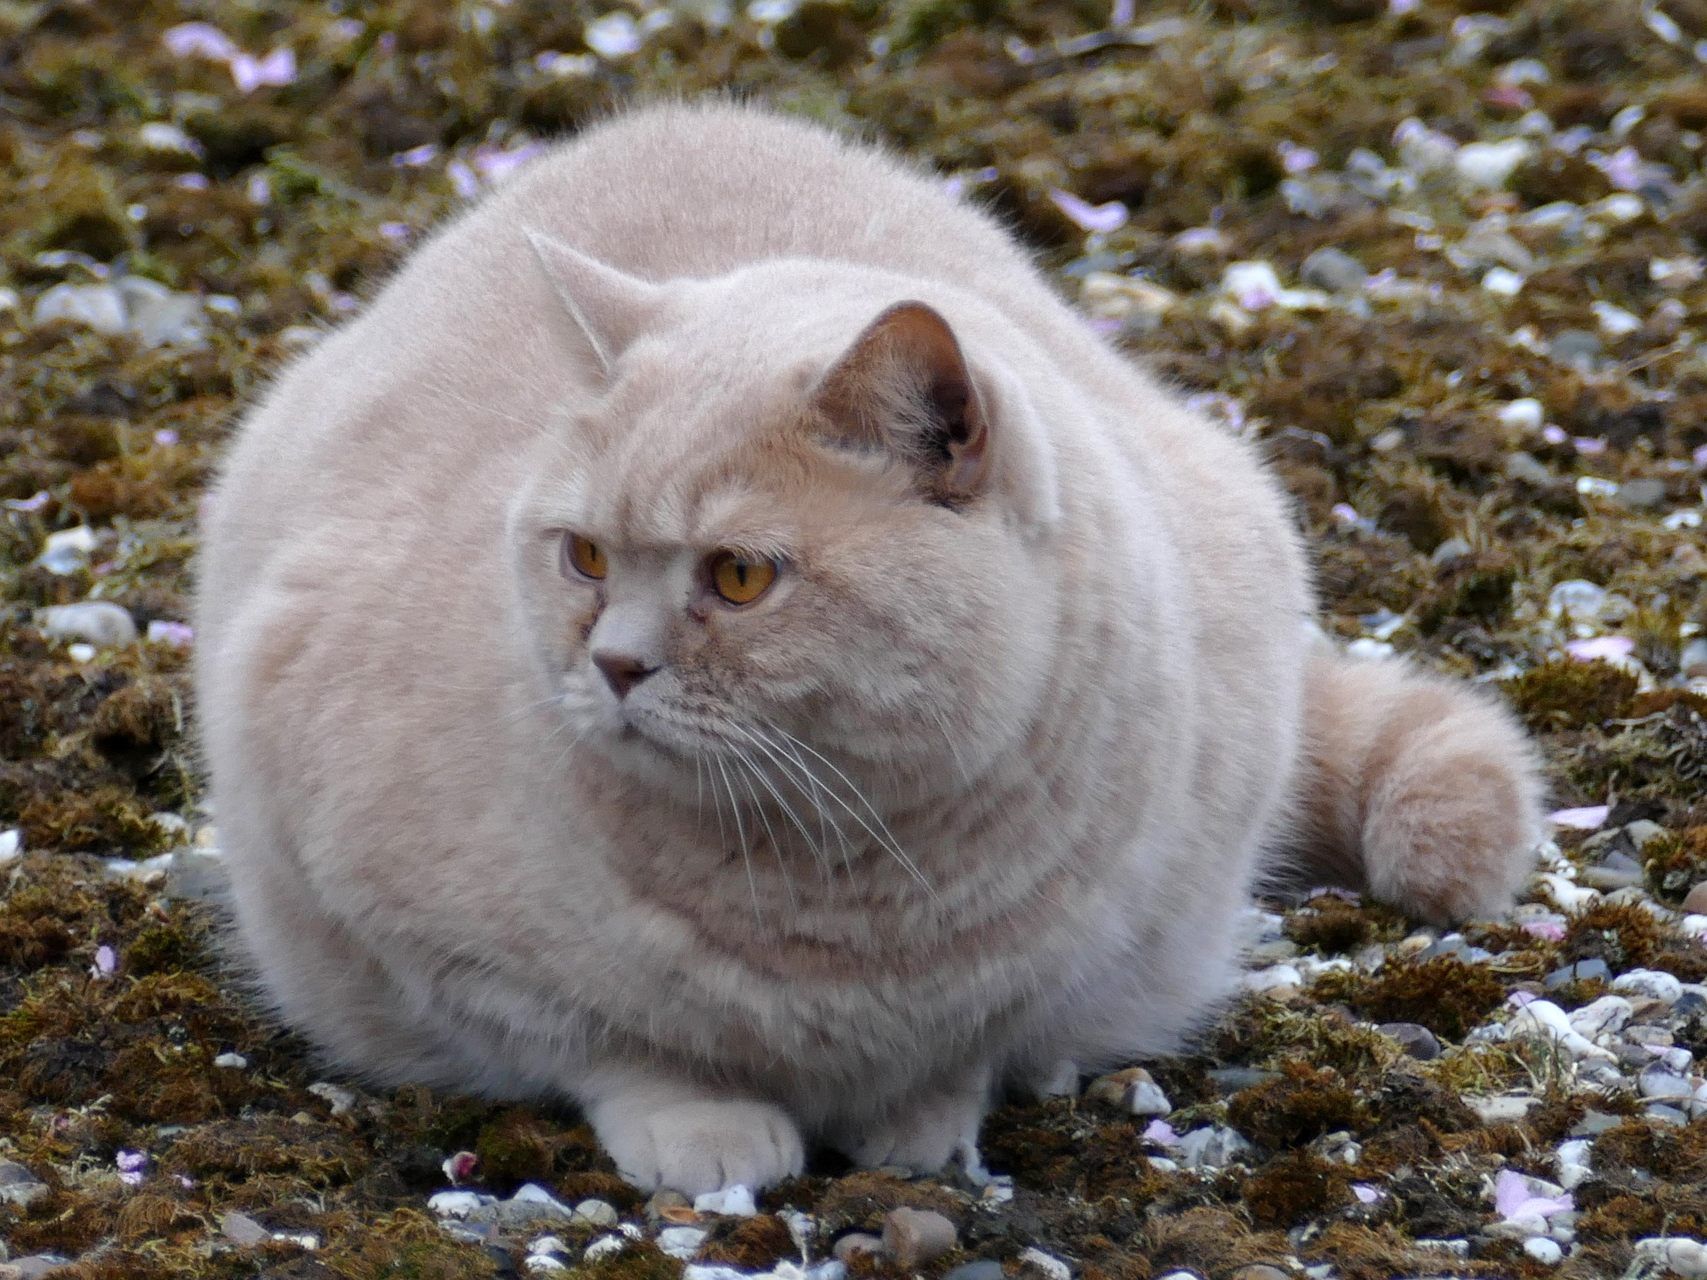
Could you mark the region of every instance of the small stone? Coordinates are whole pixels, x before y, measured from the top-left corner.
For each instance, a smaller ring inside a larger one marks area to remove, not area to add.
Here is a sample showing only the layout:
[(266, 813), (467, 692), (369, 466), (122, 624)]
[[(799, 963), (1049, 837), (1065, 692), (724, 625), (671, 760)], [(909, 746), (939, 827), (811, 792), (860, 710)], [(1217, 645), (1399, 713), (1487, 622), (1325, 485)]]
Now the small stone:
[(1300, 278), (1307, 284), (1336, 293), (1356, 293), (1362, 290), (1368, 278), (1368, 271), (1358, 259), (1337, 247), (1325, 246), (1307, 256), (1300, 269)]
[(50, 533), (45, 540), (43, 549), (33, 563), (56, 575), (64, 576), (75, 573), (87, 564), (89, 556), (97, 545), (94, 532), (82, 525)]
[(242, 1070), (248, 1067), (248, 1060), (242, 1055), (232, 1052), (228, 1052), (217, 1055), (213, 1061), (213, 1066), (225, 1069)]
[(1004, 1280), (1004, 1272), (1000, 1262), (987, 1258), (959, 1265), (945, 1273), (941, 1280)]
[(1707, 678), (1707, 638), (1696, 638), (1688, 642), (1683, 648), (1680, 658), (1680, 666), (1683, 674), (1690, 678)]
[(700, 1228), (685, 1226), (667, 1227), (658, 1234), (657, 1241), (659, 1249), (668, 1255), (684, 1261), (692, 1259), (697, 1253), (707, 1236), (708, 1232)]
[(757, 1212), (753, 1193), (750, 1188), (737, 1184), (697, 1196), (692, 1205), (697, 1212), (742, 1217), (752, 1216)]
[(249, 1216), (238, 1212), (230, 1212), (221, 1217), (221, 1229), (226, 1238), (239, 1246), (248, 1247), (272, 1241), (272, 1233)]
[(8, 1266), (14, 1271), (19, 1280), (36, 1280), (73, 1265), (72, 1260), (59, 1255), (47, 1254), (37, 1254), (16, 1259)]
[(1540, 401), (1529, 396), (1509, 401), (1499, 409), (1497, 416), (1501, 425), (1520, 431), (1538, 431), (1544, 424), (1544, 410)]
[(1072, 1272), (1067, 1263), (1033, 1246), (1020, 1253), (1018, 1260), (1022, 1268), (1038, 1273), (1046, 1280), (1071, 1280)]
[(460, 1219), (468, 1216), (483, 1207), (494, 1203), (494, 1197), (471, 1191), (444, 1191), (433, 1194), (428, 1201), (428, 1209), (439, 1216)]
[[(625, 1237), (615, 1234), (600, 1236), (588, 1245), (583, 1253), (583, 1260), (589, 1262), (596, 1261), (601, 1258), (613, 1256), (621, 1252), (626, 1247), (628, 1242)], [(544, 1251), (534, 1250), (537, 1254)]]
[(109, 284), (85, 285), (62, 283), (51, 287), (38, 297), (32, 315), (33, 324), (39, 326), (58, 321), (69, 321), (108, 335), (119, 334), (126, 329), (127, 315), (123, 298), (117, 288)]
[(1596, 981), (1606, 981), (1610, 979), (1610, 971), (1605, 961), (1598, 958), (1592, 958), (1566, 965), (1547, 974), (1543, 981), (1544, 988), (1551, 991), (1575, 982)]
[(127, 276), (115, 283), (126, 305), (126, 327), (145, 346), (151, 348), (166, 345), (190, 346), (200, 343), (206, 335), (203, 300), (193, 294), (176, 292), (157, 282), (140, 276)]
[(1175, 1151), (1184, 1166), (1190, 1169), (1205, 1168), (1212, 1169), (1225, 1167), (1252, 1150), (1249, 1142), (1231, 1128), (1224, 1126), (1204, 1126), (1180, 1137)]
[(833, 1256), (844, 1263), (850, 1263), (855, 1256), (862, 1254), (877, 1254), (883, 1251), (883, 1240), (876, 1236), (867, 1233), (855, 1232), (842, 1236), (836, 1240), (832, 1248)]
[(1665, 1100), (1688, 1099), (1693, 1095), (1694, 1087), (1688, 1078), (1666, 1067), (1656, 1066), (1643, 1071), (1638, 1078), (1638, 1088), (1643, 1097)]
[(1682, 985), (1679, 979), (1667, 972), (1642, 969), (1633, 969), (1615, 978), (1612, 983), (1614, 991), (1626, 994), (1636, 994), (1660, 1001), (1668, 1006), (1674, 1004), (1682, 994)]
[(693, 1210), (691, 1201), (684, 1194), (669, 1188), (660, 1188), (648, 1200), (645, 1206), (645, 1212), (648, 1218), (666, 1218), (670, 1215), (685, 1212), (691, 1215)]
[(1707, 1243), (1687, 1237), (1645, 1238), (1635, 1242), (1635, 1254), (1638, 1259), (1662, 1264), (1689, 1280), (1702, 1280), (1707, 1277)]
[(1622, 484), (1615, 498), (1619, 504), (1632, 511), (1651, 511), (1663, 505), (1667, 496), (1667, 485), (1661, 480), (1649, 476), (1628, 481)]
[(1291, 1273), (1273, 1265), (1260, 1263), (1242, 1267), (1230, 1275), (1229, 1280), (1291, 1280)]
[(62, 640), (80, 639), (101, 647), (116, 648), (136, 643), (138, 631), (131, 614), (120, 605), (105, 601), (84, 601), (77, 603), (47, 607), (35, 611), (35, 621), (39, 629), (50, 638)]
[(1417, 1023), (1395, 1022), (1380, 1024), (1377, 1029), (1399, 1043), (1409, 1057), (1424, 1061), (1433, 1060), (1441, 1054), (1440, 1040), (1427, 1028)]
[(1591, 1039), (1603, 1033), (1615, 1033), (1629, 1023), (1633, 1014), (1633, 1007), (1630, 1001), (1617, 995), (1603, 996), (1571, 1013), (1568, 1019), (1572, 1028), (1580, 1034)]
[(51, 1193), (50, 1188), (44, 1183), (26, 1166), (12, 1161), (0, 1160), (0, 1204), (8, 1204), (26, 1208)]
[(574, 1206), (573, 1214), (575, 1219), (591, 1223), (596, 1226), (613, 1226), (619, 1221), (618, 1211), (607, 1202), (597, 1199), (585, 1199)]
[(1230, 1095), (1280, 1078), (1280, 1073), (1257, 1068), (1243, 1067), (1213, 1069), (1205, 1073), (1221, 1094)]
[(1452, 158), (1452, 166), (1462, 185), (1470, 190), (1495, 190), (1504, 186), (1521, 164), (1533, 154), (1534, 145), (1521, 137), (1495, 142), (1472, 142), (1459, 147)]
[(1464, 1098), (1466, 1103), (1484, 1123), (1492, 1124), (1504, 1123), (1523, 1119), (1542, 1100), (1538, 1097), (1528, 1096), (1501, 1095), (1487, 1098)]
[(1592, 369), (1602, 356), (1604, 349), (1601, 339), (1595, 333), (1580, 329), (1567, 329), (1557, 334), (1547, 346), (1548, 353), (1555, 361), (1582, 369)]
[(889, 1211), (884, 1218), (882, 1233), (882, 1247), (899, 1265), (910, 1269), (924, 1266), (954, 1249), (958, 1239), (955, 1225), (941, 1213), (902, 1207)]
[(1100, 1078), (1092, 1083), (1086, 1091), (1086, 1099), (1108, 1103), (1140, 1116), (1164, 1116), (1172, 1113), (1172, 1104), (1147, 1071), (1140, 1067), (1133, 1067)]
[(1702, 881), (1694, 885), (1683, 900), (1681, 910), (1687, 914), (1707, 914), (1707, 881)]
[(1526, 1254), (1544, 1265), (1556, 1265), (1563, 1259), (1563, 1251), (1560, 1245), (1545, 1237), (1537, 1236), (1526, 1240), (1523, 1247)]
[(1244, 985), (1252, 992), (1278, 995), (1296, 991), (1302, 984), (1302, 974), (1293, 964), (1281, 963), (1244, 975)]

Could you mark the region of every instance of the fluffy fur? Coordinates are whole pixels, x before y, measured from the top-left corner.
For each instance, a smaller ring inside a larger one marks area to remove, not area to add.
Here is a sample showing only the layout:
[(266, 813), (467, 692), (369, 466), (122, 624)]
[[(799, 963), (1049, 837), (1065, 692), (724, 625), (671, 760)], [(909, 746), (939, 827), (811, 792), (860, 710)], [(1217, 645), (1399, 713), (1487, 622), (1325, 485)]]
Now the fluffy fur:
[[(1525, 870), (1538, 798), (1529, 748), (1495, 707), (1396, 663), (1355, 664), (1312, 639), (1306, 566), (1282, 493), (1248, 446), (1202, 422), (1092, 334), (994, 223), (895, 160), (800, 123), (718, 104), (641, 110), (594, 128), (519, 174), (428, 242), (364, 312), (289, 368), (241, 426), (206, 518), (197, 627), (200, 716), (241, 938), (280, 1013), (351, 1070), (508, 1096), (559, 1094), (578, 1100), (628, 1177), (689, 1192), (785, 1177), (819, 1141), (864, 1161), (934, 1168), (971, 1140), (994, 1089), (1175, 1048), (1233, 982), (1243, 911), (1266, 854), (1290, 855), (1436, 919), (1499, 907)], [(722, 547), (782, 562), (772, 590), (739, 610), (707, 596), (703, 560)], [(597, 542), (610, 568), (596, 583), (562, 564), (566, 530)], [(651, 671), (620, 700), (593, 657)]]

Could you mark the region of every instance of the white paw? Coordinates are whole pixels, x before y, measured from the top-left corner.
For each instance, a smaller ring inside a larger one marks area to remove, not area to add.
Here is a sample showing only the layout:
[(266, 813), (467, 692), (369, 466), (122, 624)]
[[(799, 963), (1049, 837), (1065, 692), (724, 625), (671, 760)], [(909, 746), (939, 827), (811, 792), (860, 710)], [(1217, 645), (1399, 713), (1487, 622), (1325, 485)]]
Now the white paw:
[(768, 1103), (743, 1100), (689, 1100), (652, 1106), (636, 1102), (617, 1102), (596, 1108), (593, 1118), (595, 1130), (623, 1176), (646, 1191), (664, 1186), (691, 1197), (735, 1185), (761, 1189), (804, 1170), (804, 1145), (797, 1126), (784, 1111)]
[(888, 1124), (865, 1128), (843, 1150), (858, 1164), (865, 1167), (904, 1166), (918, 1173), (937, 1173), (963, 1146), (975, 1150), (986, 1101), (981, 1093), (937, 1095)]

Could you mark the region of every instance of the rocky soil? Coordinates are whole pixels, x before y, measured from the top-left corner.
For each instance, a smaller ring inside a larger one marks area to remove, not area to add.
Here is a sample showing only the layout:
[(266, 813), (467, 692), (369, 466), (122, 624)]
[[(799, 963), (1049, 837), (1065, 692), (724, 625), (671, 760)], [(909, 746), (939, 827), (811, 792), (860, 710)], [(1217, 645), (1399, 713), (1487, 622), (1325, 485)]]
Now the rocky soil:
[[(1696, 0), (1161, 0), (1157, 3), (787, 0), (618, 8), (557, 0), (397, 0), (259, 5), (226, 0), (13, 0), (0, 20), (0, 1277), (484, 1277), (570, 1270), (599, 1279), (973, 1279), (1707, 1277), (1707, 558), (1702, 523), (1707, 464), (1706, 2)], [(1200, 1047), (990, 1117), (977, 1162), (932, 1180), (822, 1165), (775, 1191), (696, 1204), (627, 1189), (574, 1114), (321, 1079), (299, 1044), (255, 1013), (215, 950), (218, 827), (198, 805), (184, 618), (198, 494), (234, 414), (277, 365), (348, 314), (439, 214), (504, 177), (544, 142), (635, 96), (719, 87), (862, 130), (934, 163), (949, 182), (1001, 212), (1106, 332), (1229, 426), (1264, 440), (1316, 545), (1326, 627), (1375, 661), (1395, 652), (1500, 688), (1545, 743), (1557, 815), (1528, 899), (1509, 917), (1442, 934), (1338, 893), (1264, 904), (1248, 990)]]

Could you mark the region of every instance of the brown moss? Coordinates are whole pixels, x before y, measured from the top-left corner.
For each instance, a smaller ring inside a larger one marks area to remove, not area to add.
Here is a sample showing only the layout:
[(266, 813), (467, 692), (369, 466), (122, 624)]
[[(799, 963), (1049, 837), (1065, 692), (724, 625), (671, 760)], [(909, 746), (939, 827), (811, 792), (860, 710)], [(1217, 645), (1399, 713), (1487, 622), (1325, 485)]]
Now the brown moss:
[(262, 1116), (247, 1120), (200, 1126), (177, 1139), (161, 1159), (163, 1169), (195, 1178), (239, 1182), (264, 1174), (281, 1174), (306, 1187), (323, 1188), (350, 1182), (366, 1169), (366, 1157), (350, 1144), (343, 1131), (332, 1125)]
[(1637, 904), (1598, 902), (1569, 920), (1560, 955), (1567, 961), (1599, 958), (1615, 972), (1637, 967), (1661, 969), (1672, 973), (1684, 981), (1695, 982), (1707, 977), (1707, 956), (1698, 945), (1681, 939)]
[(1300, 1225), (1349, 1202), (1349, 1177), (1344, 1165), (1334, 1165), (1307, 1151), (1293, 1151), (1269, 1162), (1242, 1182), (1239, 1198), (1257, 1226), (1285, 1229)]
[(713, 1225), (695, 1260), (708, 1263), (720, 1263), (751, 1271), (767, 1271), (779, 1260), (796, 1257), (798, 1253), (786, 1226), (779, 1218), (766, 1214), (746, 1218), (722, 1219)]
[(95, 851), (135, 858), (151, 856), (165, 843), (165, 833), (149, 819), (149, 813), (133, 794), (116, 786), (101, 786), (89, 792), (34, 796), (25, 802), (17, 817), (29, 847), (77, 851)]
[(1228, 1103), (1227, 1121), (1247, 1137), (1271, 1149), (1284, 1149), (1299, 1145), (1330, 1132), (1344, 1130), (1357, 1131), (1367, 1123), (1367, 1113), (1358, 1098), (1332, 1069), (1317, 1069), (1303, 1063), (1289, 1062), (1283, 1066), (1281, 1077), (1236, 1093)]
[(913, 1183), (876, 1171), (857, 1171), (834, 1181), (818, 1199), (817, 1210), (829, 1235), (855, 1230), (880, 1230), (882, 1216), (891, 1209), (902, 1207), (932, 1210), (941, 1213), (960, 1224), (964, 1223), (967, 1207), (965, 1201), (946, 1189), (925, 1183)]
[(1471, 965), (1453, 956), (1442, 956), (1420, 963), (1389, 960), (1373, 975), (1327, 974), (1316, 983), (1318, 992), (1330, 998), (1343, 1000), (1368, 1019), (1379, 1022), (1415, 1022), (1449, 1039), (1461, 1039), (1471, 1027), (1485, 1019), (1504, 999), (1504, 988), (1498, 976), (1484, 966)]
[(1373, 933), (1373, 923), (1359, 906), (1338, 898), (1329, 897), (1316, 900), (1308, 908), (1288, 916), (1285, 927), (1287, 937), (1302, 947), (1312, 948), (1325, 953), (1337, 953), (1349, 951), (1370, 941)]
[(1638, 684), (1634, 675), (1606, 663), (1554, 660), (1534, 668), (1507, 682), (1504, 687), (1511, 704), (1533, 731), (1596, 728), (1627, 713)]
[(1647, 885), (1659, 898), (1676, 903), (1695, 885), (1707, 881), (1707, 824), (1688, 828), (1679, 832), (1669, 832), (1650, 841), (1641, 851)]
[(527, 1108), (512, 1108), (501, 1113), (481, 1128), (474, 1150), (479, 1158), (482, 1178), (500, 1186), (532, 1181), (549, 1181), (553, 1168), (557, 1146), (551, 1128), (538, 1114)]

